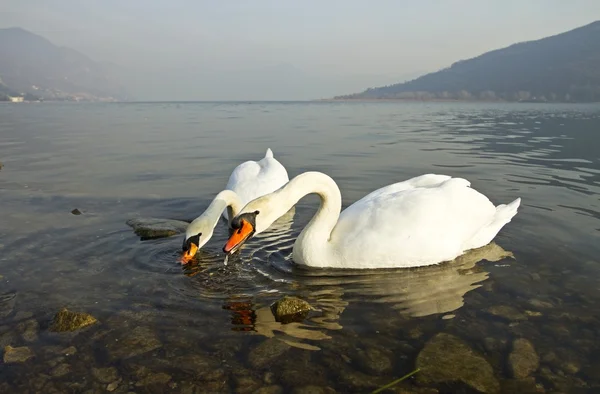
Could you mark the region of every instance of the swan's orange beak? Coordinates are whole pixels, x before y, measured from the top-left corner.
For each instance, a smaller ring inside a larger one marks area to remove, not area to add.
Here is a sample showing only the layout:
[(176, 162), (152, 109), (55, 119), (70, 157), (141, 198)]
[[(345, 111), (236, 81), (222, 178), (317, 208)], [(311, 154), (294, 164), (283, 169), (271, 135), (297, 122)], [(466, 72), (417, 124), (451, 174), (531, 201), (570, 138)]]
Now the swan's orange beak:
[(180, 260), (181, 264), (186, 264), (194, 257), (198, 250), (198, 246), (194, 243), (190, 243), (190, 246), (188, 250), (184, 251), (184, 252)]
[(254, 228), (252, 224), (247, 221), (242, 219), (241, 222), (241, 227), (235, 230), (224, 247), (223, 251), (228, 254), (232, 254), (242, 246), (249, 238), (254, 232)]

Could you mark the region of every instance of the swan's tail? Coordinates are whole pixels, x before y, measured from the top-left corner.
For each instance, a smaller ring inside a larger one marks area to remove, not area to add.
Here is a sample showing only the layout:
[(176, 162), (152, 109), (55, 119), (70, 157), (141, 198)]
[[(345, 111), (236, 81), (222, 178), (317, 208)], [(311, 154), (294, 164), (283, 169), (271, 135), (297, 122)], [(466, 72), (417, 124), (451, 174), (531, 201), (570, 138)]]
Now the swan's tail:
[(479, 231), (465, 246), (465, 250), (477, 248), (484, 246), (491, 242), (499, 232), (516, 214), (521, 202), (521, 198), (517, 198), (512, 202), (508, 204), (502, 204), (497, 206), (495, 215), (490, 223)]
[(268, 148), (265, 155), (265, 158), (273, 158), (273, 153), (271, 149), (269, 148)]

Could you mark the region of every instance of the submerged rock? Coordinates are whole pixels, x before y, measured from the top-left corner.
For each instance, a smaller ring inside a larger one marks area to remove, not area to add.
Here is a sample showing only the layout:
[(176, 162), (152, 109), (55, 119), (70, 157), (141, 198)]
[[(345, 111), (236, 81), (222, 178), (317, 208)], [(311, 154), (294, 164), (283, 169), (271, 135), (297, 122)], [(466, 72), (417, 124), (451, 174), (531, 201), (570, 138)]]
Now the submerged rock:
[(95, 378), (102, 383), (110, 383), (118, 380), (118, 370), (114, 367), (108, 367), (106, 368), (92, 368), (92, 373)]
[(380, 349), (374, 348), (369, 348), (364, 351), (360, 351), (358, 354), (357, 360), (361, 367), (371, 374), (379, 375), (384, 374), (391, 371), (392, 367), (391, 354)]
[(152, 372), (136, 383), (137, 387), (143, 386), (156, 385), (162, 386), (167, 384), (171, 379), (171, 375), (163, 372), (154, 373)]
[(59, 332), (74, 331), (88, 326), (94, 324), (98, 320), (89, 314), (81, 312), (73, 312), (63, 308), (56, 314), (52, 323), (50, 327), (50, 331)]
[(39, 326), (38, 322), (34, 319), (30, 319), (25, 321), (20, 322), (17, 326), (17, 330), (21, 333), (21, 337), (27, 342), (35, 342), (38, 338), (38, 334)]
[(50, 373), (51, 376), (56, 377), (60, 377), (65, 375), (71, 372), (71, 370), (70, 365), (66, 363), (58, 364), (55, 368), (54, 367)]
[(106, 390), (109, 392), (115, 391), (117, 389), (120, 382), (121, 381), (115, 381), (110, 383), (106, 386)]
[(264, 341), (256, 347), (252, 349), (248, 357), (249, 364), (254, 368), (262, 368), (268, 365), (274, 361), (292, 347), (283, 342), (273, 338)]
[(450, 385), (458, 383), (483, 393), (497, 393), (501, 389), (491, 366), (484, 357), (474, 352), (465, 342), (450, 334), (439, 333), (428, 341), (417, 357), (416, 366), (421, 370), (417, 375), (417, 380), (420, 384), (429, 386), (440, 385)]
[(253, 377), (251, 376), (238, 376), (234, 379), (236, 388), (236, 393), (239, 394), (253, 393), (261, 387), (261, 382)]
[(271, 305), (271, 310), (277, 322), (283, 323), (298, 322), (305, 319), (309, 311), (314, 310), (309, 303), (299, 298), (291, 296), (285, 296)]
[(514, 378), (521, 379), (526, 377), (535, 371), (536, 371), (539, 366), (539, 357), (536, 352), (534, 347), (528, 339), (520, 338), (513, 341), (513, 348), (508, 358), (508, 367), (511, 374)]
[(126, 222), (128, 226), (132, 227), (136, 235), (140, 236), (142, 240), (161, 238), (168, 237), (175, 235), (180, 234), (185, 232), (189, 223), (182, 221), (168, 219), (150, 218), (137, 218), (135, 219), (131, 219)]
[(527, 319), (526, 315), (520, 312), (515, 308), (511, 306), (505, 305), (494, 305), (486, 310), (486, 312), (492, 315), (503, 319), (509, 321), (519, 321)]
[(112, 359), (127, 359), (160, 348), (162, 345), (157, 337), (155, 332), (148, 328), (139, 326), (127, 332), (123, 338), (121, 338), (117, 341), (110, 342), (108, 346), (108, 350)]
[(0, 318), (8, 317), (13, 311), (15, 304), (16, 292), (10, 292), (8, 293), (0, 294)]
[(74, 215), (81, 215), (82, 213), (79, 209), (75, 208), (77, 209), (74, 209), (70, 212)]
[(9, 345), (4, 348), (4, 355), (3, 360), (5, 364), (12, 363), (21, 363), (26, 361), (34, 356), (33, 352), (27, 347), (13, 347)]

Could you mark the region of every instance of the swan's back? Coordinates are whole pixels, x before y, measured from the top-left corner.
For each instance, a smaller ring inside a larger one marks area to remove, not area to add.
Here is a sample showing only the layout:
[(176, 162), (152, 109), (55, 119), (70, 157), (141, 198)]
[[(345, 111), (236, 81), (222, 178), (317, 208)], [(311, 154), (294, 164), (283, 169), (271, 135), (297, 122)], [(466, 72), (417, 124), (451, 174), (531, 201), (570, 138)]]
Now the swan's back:
[(232, 173), (225, 188), (234, 191), (239, 197), (243, 205), (256, 198), (274, 191), (286, 184), (289, 180), (288, 174), (284, 166), (274, 158), (271, 149), (268, 149), (264, 158), (259, 161), (247, 161), (237, 166)]
[[(378, 189), (353, 204), (341, 213), (339, 220), (331, 235), (331, 244), (335, 246), (341, 268), (366, 268), (403, 267), (428, 265), (454, 259), (468, 249), (483, 246), (492, 239), (481, 245), (475, 245), (479, 234), (493, 223), (497, 213), (497, 209), (486, 196), (470, 188), (470, 182), (461, 178), (453, 178), (443, 175), (428, 174)], [(505, 219), (503, 224), (497, 228), (496, 234), (507, 221)], [(511, 215), (506, 215), (502, 218), (510, 220)], [(479, 239), (485, 241), (489, 234)]]

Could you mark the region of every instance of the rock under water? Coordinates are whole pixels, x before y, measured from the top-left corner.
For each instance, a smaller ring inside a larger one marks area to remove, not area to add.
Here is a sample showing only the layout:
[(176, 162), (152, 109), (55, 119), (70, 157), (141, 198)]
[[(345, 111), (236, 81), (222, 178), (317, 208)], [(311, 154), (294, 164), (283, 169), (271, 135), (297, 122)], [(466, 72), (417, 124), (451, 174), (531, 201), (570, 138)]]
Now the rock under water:
[(459, 384), (484, 393), (496, 393), (500, 391), (500, 385), (494, 374), (493, 368), (484, 357), (478, 354), (460, 339), (450, 334), (442, 333), (436, 335), (428, 341), (417, 357), (416, 366), (421, 370), (417, 375), (417, 381), (421, 384), (429, 386)]
[(539, 366), (539, 357), (533, 345), (527, 339), (519, 338), (514, 341), (512, 349), (508, 359), (508, 365), (511, 375), (516, 378), (525, 378), (535, 371), (536, 371)]
[(33, 352), (27, 347), (13, 347), (9, 345), (4, 348), (4, 355), (3, 360), (5, 364), (14, 363), (21, 363), (26, 361), (30, 358), (34, 357)]
[(297, 297), (285, 296), (271, 305), (271, 309), (277, 322), (286, 323), (302, 321), (307, 316), (308, 312), (314, 309), (309, 303)]
[(81, 312), (73, 312), (66, 309), (68, 308), (63, 308), (56, 314), (52, 323), (50, 327), (50, 331), (58, 332), (73, 331), (80, 329), (93, 324), (98, 320), (89, 314)]
[(131, 219), (126, 222), (127, 225), (133, 228), (134, 232), (143, 240), (162, 238), (169, 237), (175, 235), (180, 234), (185, 232), (189, 223), (182, 221), (169, 219), (151, 218), (134, 218), (136, 219)]

